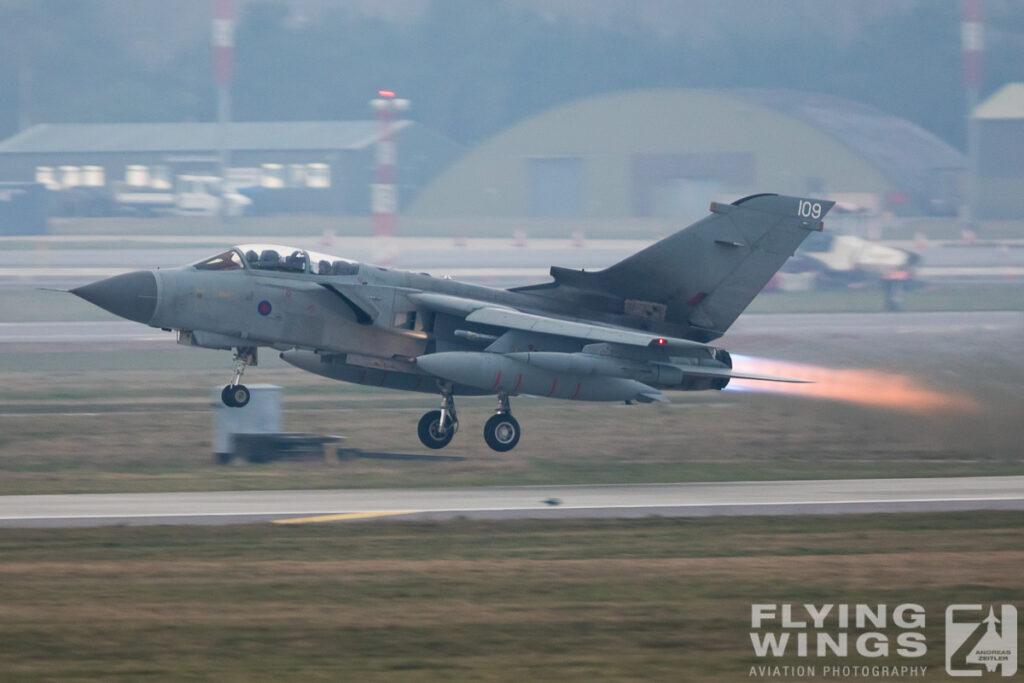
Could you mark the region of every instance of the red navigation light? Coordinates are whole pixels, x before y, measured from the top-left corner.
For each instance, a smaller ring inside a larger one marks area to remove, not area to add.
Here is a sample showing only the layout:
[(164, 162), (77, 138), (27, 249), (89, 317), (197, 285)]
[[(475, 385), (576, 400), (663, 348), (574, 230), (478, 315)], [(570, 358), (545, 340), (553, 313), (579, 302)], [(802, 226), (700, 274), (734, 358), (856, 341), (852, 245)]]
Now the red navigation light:
[(657, 339), (656, 340), (656, 344), (659, 346), (664, 346), (667, 342), (665, 338), (659, 338)]
[(387, 90), (379, 90), (378, 92), (379, 96), (384, 97), (388, 97), (392, 98), (395, 97), (395, 92)]

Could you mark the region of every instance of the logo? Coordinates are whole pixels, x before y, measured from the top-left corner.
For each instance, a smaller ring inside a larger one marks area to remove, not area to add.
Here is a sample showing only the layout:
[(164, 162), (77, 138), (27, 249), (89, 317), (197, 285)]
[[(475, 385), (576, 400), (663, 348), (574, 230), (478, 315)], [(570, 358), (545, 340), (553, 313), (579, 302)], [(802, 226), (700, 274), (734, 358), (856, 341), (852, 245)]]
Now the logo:
[(998, 670), (1003, 677), (1013, 676), (1017, 670), (1017, 610), (1013, 605), (987, 606), (976, 604), (949, 605), (946, 611), (945, 622), (946, 644), (946, 671), (950, 676), (969, 677), (981, 677), (985, 672), (993, 673)]
[(271, 313), (272, 307), (269, 301), (263, 300), (258, 304), (257, 309), (261, 315), (266, 316)]
[[(926, 616), (924, 607), (916, 603), (886, 604), (861, 604), (835, 603), (821, 604), (764, 603), (751, 605), (750, 639), (754, 655), (763, 660), (749, 668), (748, 678), (924, 678), (927, 674), (927, 666), (919, 663), (919, 658), (927, 654), (927, 643), (925, 638)], [(869, 663), (849, 662), (850, 657), (875, 661)]]
[[(756, 679), (792, 678), (809, 679), (884, 678), (926, 678), (929, 667), (921, 663), (929, 648), (925, 634), (928, 617), (922, 604), (908, 602), (897, 604), (825, 603), (751, 603), (750, 641), (756, 662), (749, 667), (748, 677)], [(945, 654), (946, 672), (950, 677), (1013, 677), (1018, 672), (1018, 610), (1011, 604), (952, 604), (945, 611)]]

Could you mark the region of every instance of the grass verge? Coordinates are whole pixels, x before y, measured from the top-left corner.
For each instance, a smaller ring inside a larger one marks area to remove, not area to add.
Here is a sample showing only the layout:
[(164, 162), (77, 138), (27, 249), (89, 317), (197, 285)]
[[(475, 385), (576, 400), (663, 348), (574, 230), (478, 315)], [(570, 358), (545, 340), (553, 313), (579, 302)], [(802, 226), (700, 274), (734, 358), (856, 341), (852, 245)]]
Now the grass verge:
[(175, 527), (0, 531), (0, 676), (5, 680), (350, 680), (413, 681), (436, 680), (742, 680), (755, 664), (822, 663), (789, 657), (768, 661), (755, 657), (749, 641), (751, 603), (916, 603), (925, 607), (927, 654), (919, 659), (830, 659), (833, 664), (909, 663), (928, 668), (927, 680), (943, 680), (943, 612), (948, 603), (1020, 603), (1024, 596), (1019, 579), (1024, 517), (1016, 512), (777, 518), (403, 522), (383, 522), (295, 526)]

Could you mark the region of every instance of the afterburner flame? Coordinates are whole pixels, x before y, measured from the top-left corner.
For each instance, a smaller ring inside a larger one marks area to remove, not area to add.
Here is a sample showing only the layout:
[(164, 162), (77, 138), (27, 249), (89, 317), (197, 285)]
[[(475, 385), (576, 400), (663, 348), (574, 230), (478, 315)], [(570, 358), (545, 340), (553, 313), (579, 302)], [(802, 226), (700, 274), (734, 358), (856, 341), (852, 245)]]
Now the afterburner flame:
[(910, 376), (873, 370), (842, 369), (770, 360), (733, 354), (734, 370), (808, 380), (814, 384), (796, 384), (732, 379), (725, 390), (781, 394), (845, 402), (915, 413), (928, 413), (940, 411), (974, 412), (980, 408), (971, 397), (937, 391), (926, 387)]

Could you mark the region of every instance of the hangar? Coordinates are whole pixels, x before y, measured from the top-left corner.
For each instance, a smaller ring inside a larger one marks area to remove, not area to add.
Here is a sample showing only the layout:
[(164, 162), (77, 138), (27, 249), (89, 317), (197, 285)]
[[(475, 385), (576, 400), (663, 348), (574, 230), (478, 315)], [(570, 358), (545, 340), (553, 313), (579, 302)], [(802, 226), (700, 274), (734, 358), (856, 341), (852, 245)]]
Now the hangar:
[(989, 98), (975, 108), (973, 114), (977, 128), (978, 150), (977, 215), (984, 219), (1011, 219), (1024, 217), (1024, 110), (1024, 83), (1011, 83), (1004, 86)]
[[(182, 174), (219, 174), (220, 132), (216, 123), (188, 122), (172, 123), (37, 124), (0, 143), (0, 181), (40, 182), (52, 189), (85, 188), (110, 188), (119, 184), (169, 190)], [(226, 145), (230, 153), (230, 180), (236, 187), (257, 186), (276, 189), (311, 188), (319, 192), (304, 194), (304, 201), (317, 201), (325, 213), (369, 214), (369, 187), (375, 174), (374, 148), (383, 131), (377, 121), (233, 122), (226, 125)], [(399, 201), (405, 206), (430, 179), (464, 152), (462, 146), (444, 135), (411, 121), (394, 121), (394, 135), (399, 151)]]
[(412, 216), (451, 217), (678, 218), (703, 214), (710, 198), (726, 199), (761, 192), (775, 192), (799, 195), (851, 195), (872, 207), (906, 213), (956, 213), (967, 166), (965, 155), (918, 126), (859, 103), (825, 95), (781, 91), (662, 89), (611, 93), (574, 101), (520, 122), (474, 148), (424, 190), (410, 209)]

